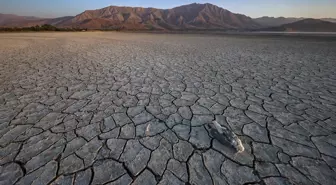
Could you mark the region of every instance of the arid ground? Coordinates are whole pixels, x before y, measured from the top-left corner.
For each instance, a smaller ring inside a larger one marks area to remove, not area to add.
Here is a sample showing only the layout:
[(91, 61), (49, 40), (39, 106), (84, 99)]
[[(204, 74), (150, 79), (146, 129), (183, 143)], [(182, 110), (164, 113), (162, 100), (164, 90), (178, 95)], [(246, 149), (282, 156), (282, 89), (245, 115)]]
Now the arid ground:
[[(220, 185), (255, 184), (278, 185), (282, 184), (331, 185), (336, 183), (336, 41), (320, 39), (250, 36), (221, 36), (95, 32), (82, 33), (0, 33), (0, 184), (8, 185), (13, 184), (74, 184), (78, 185), (95, 184), (173, 184), (215, 184)], [(214, 120), (233, 130), (243, 141), (245, 152), (237, 153), (228, 145), (223, 145), (213, 138), (206, 125)]]

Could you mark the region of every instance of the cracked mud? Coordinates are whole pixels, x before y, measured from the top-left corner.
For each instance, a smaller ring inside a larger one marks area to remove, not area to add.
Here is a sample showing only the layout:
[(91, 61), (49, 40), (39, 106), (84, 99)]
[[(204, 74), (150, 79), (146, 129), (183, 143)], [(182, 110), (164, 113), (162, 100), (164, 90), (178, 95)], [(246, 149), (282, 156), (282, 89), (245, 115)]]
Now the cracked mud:
[[(73, 184), (77, 185), (96, 184), (175, 184), (262, 184), (269, 185), (280, 184), (331, 185), (336, 182), (336, 43), (332, 41), (294, 38), (184, 35), (167, 35), (93, 32), (89, 33), (38, 33), (0, 34), (0, 185), (17, 184)], [(205, 124), (214, 121), (233, 130), (241, 139), (245, 148), (244, 152), (236, 154), (232, 148), (221, 144), (213, 138)]]

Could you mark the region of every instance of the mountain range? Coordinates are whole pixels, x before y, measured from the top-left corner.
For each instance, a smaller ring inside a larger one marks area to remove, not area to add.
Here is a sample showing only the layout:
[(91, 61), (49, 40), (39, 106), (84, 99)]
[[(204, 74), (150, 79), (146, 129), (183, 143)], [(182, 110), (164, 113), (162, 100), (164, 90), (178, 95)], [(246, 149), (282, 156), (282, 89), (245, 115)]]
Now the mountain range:
[[(300, 22), (298, 27), (294, 25), (298, 21), (306, 20), (304, 18), (264, 17), (253, 19), (245, 15), (230, 12), (230, 11), (208, 3), (202, 4), (195, 3), (168, 9), (147, 8), (137, 7), (129, 7), (111, 6), (95, 10), (87, 10), (75, 16), (71, 16), (55, 18), (43, 18), (12, 15), (13, 14), (0, 14), (0, 27), (28, 27), (37, 25), (48, 24), (58, 27), (65, 28), (77, 27), (77, 28), (100, 29), (114, 29), (137, 30), (262, 30), (270, 27), (274, 28), (288, 23), (286, 30), (291, 30), (288, 26), (293, 26), (293, 30), (297, 31), (301, 31), (300, 26), (305, 23), (305, 30), (315, 30), (313, 29), (307, 29), (317, 24), (315, 23), (321, 21), (319, 26), (323, 27), (325, 24), (327, 29), (332, 27), (333, 23), (328, 22), (321, 20)], [(336, 22), (336, 19), (328, 19), (327, 21)]]
[[(271, 27), (280, 26), (284, 24), (288, 24), (303, 20), (308, 18), (299, 17), (301, 18), (289, 17), (273, 17), (263, 16), (263, 17), (252, 19), (259, 24), (264, 27)], [(330, 18), (322, 18), (319, 20), (326, 21), (336, 23), (336, 19)]]
[(1, 14), (0, 12), (0, 27), (28, 27), (37, 25), (48, 24), (62, 27), (62, 23), (73, 18), (72, 16), (63, 17), (55, 18), (46, 19), (48, 18), (42, 18), (30, 16), (21, 16), (10, 14)]
[(331, 22), (321, 20), (317, 19), (305, 19), (295, 22), (281, 25), (279, 26), (266, 28), (262, 30), (265, 31), (277, 31), (281, 32), (290, 31), (312, 32), (336, 32), (336, 24)]

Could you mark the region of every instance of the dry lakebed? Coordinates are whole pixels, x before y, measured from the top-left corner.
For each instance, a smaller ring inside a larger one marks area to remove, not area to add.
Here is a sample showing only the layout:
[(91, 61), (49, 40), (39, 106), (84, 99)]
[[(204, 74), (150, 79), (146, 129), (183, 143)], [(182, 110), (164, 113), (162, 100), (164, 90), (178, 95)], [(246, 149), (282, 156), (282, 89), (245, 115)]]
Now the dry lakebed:
[[(0, 185), (55, 184), (83, 185), (94, 184), (125, 185), (131, 184), (192, 185), (214, 184), (219, 185), (259, 184), (270, 185), (335, 185), (336, 179), (336, 41), (332, 39), (277, 36), (211, 35), (191, 34), (165, 34), (98, 32), (71, 33), (0, 33)], [(230, 146), (222, 144), (213, 138), (206, 125), (215, 120), (232, 131), (241, 139), (245, 152), (238, 153)]]

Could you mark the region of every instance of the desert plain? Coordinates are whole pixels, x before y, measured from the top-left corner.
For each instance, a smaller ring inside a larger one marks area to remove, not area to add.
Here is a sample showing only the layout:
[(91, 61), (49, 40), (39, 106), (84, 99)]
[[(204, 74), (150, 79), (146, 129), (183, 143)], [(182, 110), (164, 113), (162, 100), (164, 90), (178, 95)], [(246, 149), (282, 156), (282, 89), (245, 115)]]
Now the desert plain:
[[(223, 185), (254, 184), (277, 185), (284, 184), (331, 185), (336, 183), (336, 41), (332, 39), (260, 36), (176, 34), (158, 34), (103, 32), (85, 32), (81, 33), (0, 33), (0, 185), (21, 184), (74, 184), (78, 185), (99, 184), (119, 185), (136, 184), (184, 184), (212, 184)], [(245, 152), (237, 153), (229, 146), (220, 143), (210, 134), (207, 125), (214, 120), (235, 132), (242, 141), (245, 148)]]

